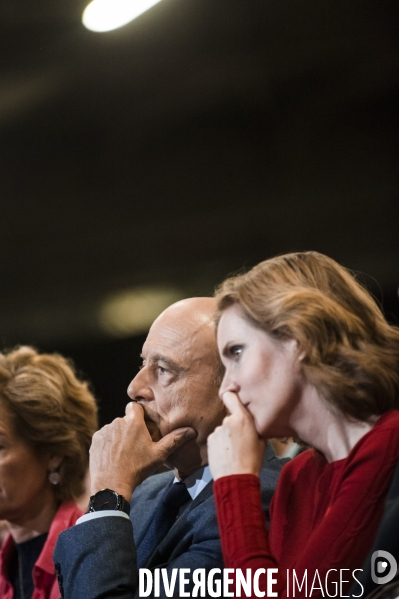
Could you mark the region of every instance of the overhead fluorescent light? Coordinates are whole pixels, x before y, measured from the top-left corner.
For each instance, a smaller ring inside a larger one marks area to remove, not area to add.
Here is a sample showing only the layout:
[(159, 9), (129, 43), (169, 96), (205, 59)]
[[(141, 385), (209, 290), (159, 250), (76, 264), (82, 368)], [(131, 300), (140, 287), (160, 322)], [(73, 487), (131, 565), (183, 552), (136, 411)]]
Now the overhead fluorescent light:
[(162, 0), (93, 0), (85, 9), (82, 16), (82, 22), (87, 29), (97, 32), (104, 32), (116, 29), (125, 25), (161, 1)]
[(183, 291), (175, 288), (150, 286), (152, 287), (140, 287), (126, 290), (113, 294), (106, 299), (100, 308), (99, 315), (99, 323), (103, 331), (112, 336), (117, 337), (123, 337), (130, 336), (147, 332), (155, 318), (169, 306), (179, 300), (185, 297)]

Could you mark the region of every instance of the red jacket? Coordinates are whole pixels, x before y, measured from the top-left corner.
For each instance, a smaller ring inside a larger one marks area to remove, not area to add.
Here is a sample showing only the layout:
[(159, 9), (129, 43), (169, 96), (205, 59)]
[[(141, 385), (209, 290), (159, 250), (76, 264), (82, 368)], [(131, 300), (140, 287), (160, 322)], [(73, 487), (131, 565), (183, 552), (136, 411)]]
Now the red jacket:
[[(46, 541), (33, 570), (34, 591), (31, 599), (59, 599), (60, 594), (52, 557), (53, 551), (59, 534), (66, 529), (74, 525), (76, 521), (82, 514), (81, 510), (73, 503), (69, 502), (61, 505), (52, 521)], [(14, 551), (14, 542), (12, 536), (8, 535), (3, 544), (0, 550), (0, 599), (13, 599), (14, 595), (14, 591), (8, 579), (8, 565)]]

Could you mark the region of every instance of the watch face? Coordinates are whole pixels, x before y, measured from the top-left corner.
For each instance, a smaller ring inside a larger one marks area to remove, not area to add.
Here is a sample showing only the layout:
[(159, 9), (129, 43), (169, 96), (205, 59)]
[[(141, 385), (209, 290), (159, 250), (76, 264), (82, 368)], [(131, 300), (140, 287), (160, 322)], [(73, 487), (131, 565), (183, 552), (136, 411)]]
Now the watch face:
[(91, 501), (91, 508), (93, 511), (110, 510), (114, 510), (118, 508), (118, 496), (114, 491), (107, 489), (104, 490), (100, 491), (94, 495)]

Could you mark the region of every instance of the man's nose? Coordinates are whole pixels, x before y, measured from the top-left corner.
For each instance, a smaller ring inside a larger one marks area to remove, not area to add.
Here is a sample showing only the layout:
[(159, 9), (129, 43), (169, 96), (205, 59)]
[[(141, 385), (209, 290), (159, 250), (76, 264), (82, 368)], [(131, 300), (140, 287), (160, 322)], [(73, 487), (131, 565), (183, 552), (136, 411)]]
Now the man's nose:
[(131, 400), (136, 401), (140, 399), (149, 399), (151, 392), (149, 388), (147, 378), (147, 374), (144, 367), (139, 371), (130, 383), (127, 390), (127, 394)]

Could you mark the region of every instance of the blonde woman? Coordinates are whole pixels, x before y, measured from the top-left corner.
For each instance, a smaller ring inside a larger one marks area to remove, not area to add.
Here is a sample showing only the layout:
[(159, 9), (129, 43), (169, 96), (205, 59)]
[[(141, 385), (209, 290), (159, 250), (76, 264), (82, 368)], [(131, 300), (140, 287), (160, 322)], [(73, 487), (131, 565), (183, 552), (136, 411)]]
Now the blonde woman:
[(28, 347), (22, 347), (6, 354), (0, 354), (0, 519), (7, 521), (9, 533), (0, 549), (0, 599), (58, 599), (60, 594), (52, 560), (52, 553), (59, 533), (74, 524), (82, 513), (74, 502), (83, 492), (91, 438), (97, 427), (97, 407), (93, 396), (85, 383), (78, 380), (70, 364), (62, 356), (41, 354)]
[[(383, 509), (385, 499), (399, 455), (399, 330), (388, 324), (372, 298), (345, 269), (326, 256), (312, 252), (285, 255), (263, 262), (246, 274), (226, 280), (216, 294), (218, 305), (218, 347), (226, 370), (220, 392), (230, 414), (208, 440), (210, 466), (215, 482), (214, 487), (225, 567), (247, 569), (274, 568), (278, 569), (277, 584), (268, 587), (266, 575), (261, 576), (261, 590), (277, 592), (279, 597), (332, 596), (346, 596), (371, 546)], [(271, 528), (267, 533), (259, 500), (259, 471), (266, 439), (271, 437), (295, 437), (312, 447), (284, 466), (271, 507)], [(300, 584), (304, 583), (301, 591), (293, 579), (293, 571)]]

